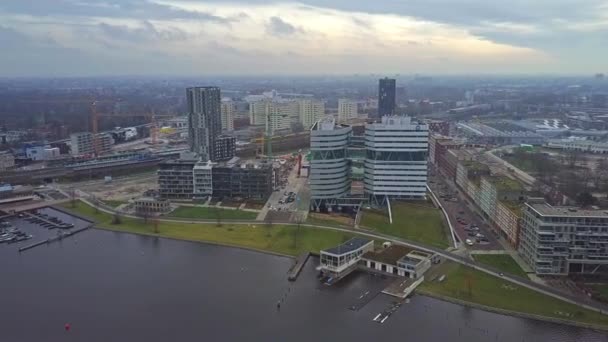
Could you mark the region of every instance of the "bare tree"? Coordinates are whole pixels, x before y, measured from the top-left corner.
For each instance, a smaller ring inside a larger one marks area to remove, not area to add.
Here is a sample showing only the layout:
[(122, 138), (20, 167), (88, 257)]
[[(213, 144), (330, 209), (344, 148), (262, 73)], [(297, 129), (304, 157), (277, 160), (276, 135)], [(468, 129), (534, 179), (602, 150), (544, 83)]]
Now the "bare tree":
[(571, 150), (566, 152), (566, 162), (568, 167), (570, 168), (574, 168), (576, 165), (579, 159), (579, 152), (575, 150)]
[(114, 211), (112, 222), (112, 224), (116, 225), (120, 225), (122, 223), (122, 219), (118, 211)]
[(74, 188), (70, 188), (69, 192), (70, 200), (70, 206), (73, 208), (77, 207), (76, 206), (76, 200), (77, 202), (76, 195), (76, 190)]
[(156, 235), (157, 234), (160, 232), (159, 227), (159, 222), (158, 218), (154, 218), (153, 221), (153, 231)]
[(266, 235), (267, 237), (271, 237), (272, 226), (273, 224), (273, 220), (272, 216), (270, 212), (267, 212), (267, 213), (264, 219), (265, 222), (266, 232), (267, 230)]
[(223, 216), (223, 209), (219, 208), (218, 207), (215, 211), (216, 221), (217, 226), (220, 227), (224, 224), (222, 224)]

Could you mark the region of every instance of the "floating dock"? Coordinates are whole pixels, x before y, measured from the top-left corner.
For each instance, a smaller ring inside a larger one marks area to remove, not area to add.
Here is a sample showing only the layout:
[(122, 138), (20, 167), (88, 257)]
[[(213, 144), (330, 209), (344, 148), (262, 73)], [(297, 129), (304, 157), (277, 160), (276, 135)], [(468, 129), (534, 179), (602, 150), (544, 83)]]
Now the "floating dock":
[(55, 237), (49, 238), (49, 239), (30, 244), (19, 248), (19, 252), (25, 251), (41, 245), (48, 244), (55, 241), (62, 240), (62, 239), (76, 234), (86, 230), (90, 228), (92, 226), (86, 226), (88, 227), (80, 228), (75, 230), (69, 231)]
[(295, 263), (292, 267), (288, 272), (288, 280), (291, 281), (295, 281), (300, 273), (303, 267), (310, 256), (311, 252), (307, 252), (300, 254), (296, 259)]

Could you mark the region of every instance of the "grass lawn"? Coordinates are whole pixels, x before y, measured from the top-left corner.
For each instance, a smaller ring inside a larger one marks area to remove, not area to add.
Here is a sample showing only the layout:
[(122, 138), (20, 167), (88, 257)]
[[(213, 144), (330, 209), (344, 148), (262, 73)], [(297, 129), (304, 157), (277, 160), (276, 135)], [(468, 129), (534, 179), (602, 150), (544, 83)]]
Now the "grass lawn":
[(333, 215), (313, 213), (309, 213), (307, 218), (306, 223), (315, 225), (326, 226), (341, 226), (352, 227), (352, 219), (344, 216)]
[(608, 316), (578, 307), (572, 304), (564, 302), (549, 296), (512, 284), (501, 279), (454, 263), (447, 263), (439, 267), (445, 267), (441, 272), (447, 276), (443, 282), (425, 281), (419, 288), (421, 293), (427, 292), (483, 305), (512, 311), (587, 323), (608, 326)]
[(475, 260), (481, 263), (498, 269), (506, 273), (507, 273), (525, 278), (527, 278), (526, 274), (517, 263), (510, 255), (506, 254), (491, 255), (489, 254), (475, 254), (473, 256)]
[(590, 284), (589, 287), (594, 291), (594, 295), (597, 299), (602, 300), (606, 302), (608, 302), (608, 284)]
[(196, 224), (165, 222), (158, 222), (156, 234), (154, 224), (151, 219), (147, 224), (141, 219), (121, 218), (121, 224), (112, 224), (112, 215), (98, 211), (82, 202), (78, 201), (73, 209), (69, 203), (62, 205), (67, 209), (94, 220), (97, 227), (120, 231), (194, 241), (207, 242), (244, 247), (290, 255), (297, 255), (305, 251), (317, 251), (340, 244), (353, 236), (353, 234), (321, 229), (305, 228), (298, 229), (294, 226), (273, 225), (269, 226), (262, 223), (255, 225), (244, 225), (224, 224), (220, 227), (214, 224)]
[(127, 203), (126, 201), (110, 200), (103, 200), (102, 202), (106, 204), (108, 206), (114, 208), (116, 208), (121, 205)]
[(253, 220), (257, 217), (257, 213), (240, 210), (232, 210), (219, 208), (207, 207), (202, 207), (180, 206), (168, 215), (171, 217), (193, 219), (217, 219), (219, 214), (221, 219), (229, 220), (232, 219)]
[(381, 233), (419, 242), (441, 248), (446, 248), (450, 246), (447, 237), (447, 228), (444, 223), (441, 211), (433, 207), (426, 203), (418, 202), (420, 203), (395, 202), (392, 207), (393, 219), (393, 224), (389, 223), (388, 213), (374, 210), (366, 210), (361, 220), (360, 225), (367, 228)]

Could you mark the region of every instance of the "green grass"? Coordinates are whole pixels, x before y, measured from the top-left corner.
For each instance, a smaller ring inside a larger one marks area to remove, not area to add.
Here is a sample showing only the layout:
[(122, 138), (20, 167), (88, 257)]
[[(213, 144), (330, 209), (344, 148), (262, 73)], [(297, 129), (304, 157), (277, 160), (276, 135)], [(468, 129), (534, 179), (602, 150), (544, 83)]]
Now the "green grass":
[(517, 263), (510, 255), (506, 254), (490, 255), (492, 254), (476, 254), (472, 257), (477, 261), (481, 263), (498, 269), (506, 273), (525, 278), (527, 278), (526, 274)]
[(608, 301), (608, 284), (590, 284), (592, 285), (588, 285), (593, 289), (594, 293), (594, 296), (598, 299), (604, 301)]
[(306, 251), (318, 252), (319, 250), (335, 246), (354, 236), (355, 235), (336, 231), (310, 228), (299, 228), (292, 226), (276, 225), (268, 226), (264, 224), (248, 225), (223, 224), (220, 228), (215, 224), (196, 224), (165, 222), (158, 222), (157, 233), (155, 232), (154, 223), (150, 219), (147, 224), (143, 220), (130, 218), (121, 218), (121, 224), (112, 224), (112, 215), (98, 211), (82, 202), (78, 201), (73, 209), (69, 203), (63, 204), (65, 208), (95, 221), (97, 227), (126, 232), (187, 240), (223, 244), (279, 253), (289, 255), (297, 255)]
[(127, 203), (126, 201), (110, 200), (103, 200), (102, 202), (106, 204), (108, 206), (113, 208), (117, 208), (119, 206)]
[(246, 220), (255, 220), (257, 216), (257, 213), (248, 211), (227, 209), (208, 207), (202, 207), (180, 206), (168, 215), (171, 217), (191, 219), (212, 219), (216, 220), (219, 216), (223, 220), (237, 219)]
[(448, 263), (444, 265), (446, 278), (442, 283), (425, 281), (419, 288), (422, 294), (427, 293), (436, 294), (482, 305), (512, 311), (598, 325), (608, 326), (608, 316), (600, 314), (531, 290), (510, 283), (501, 279), (461, 265)]
[(442, 217), (441, 211), (427, 204), (409, 203), (400, 203), (398, 202), (393, 204), (392, 208), (393, 218), (393, 224), (389, 223), (388, 213), (374, 210), (366, 210), (361, 220), (360, 225), (373, 230), (377, 232), (426, 244), (441, 248), (446, 248), (450, 246), (447, 237), (447, 230)]

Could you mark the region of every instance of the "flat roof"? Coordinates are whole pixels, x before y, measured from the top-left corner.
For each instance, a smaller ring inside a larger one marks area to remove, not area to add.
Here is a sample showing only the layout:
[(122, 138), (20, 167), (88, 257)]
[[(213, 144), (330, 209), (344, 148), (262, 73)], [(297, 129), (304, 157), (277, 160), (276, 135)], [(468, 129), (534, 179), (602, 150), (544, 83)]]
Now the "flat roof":
[(523, 191), (524, 189), (522, 185), (517, 181), (505, 176), (494, 176), (487, 179), (495, 186), (498, 191)]
[(608, 210), (594, 210), (582, 209), (574, 207), (555, 207), (550, 205), (546, 203), (541, 204), (539, 203), (525, 203), (532, 209), (542, 216), (551, 216), (574, 217), (589, 217), (608, 218)]
[(393, 245), (378, 251), (374, 251), (368, 252), (363, 255), (363, 258), (382, 263), (396, 265), (398, 260), (405, 256), (412, 251), (412, 249), (404, 246), (398, 245)]
[(321, 251), (324, 252), (339, 255), (351, 252), (364, 246), (373, 240), (358, 237), (354, 237), (338, 246), (323, 250)]

